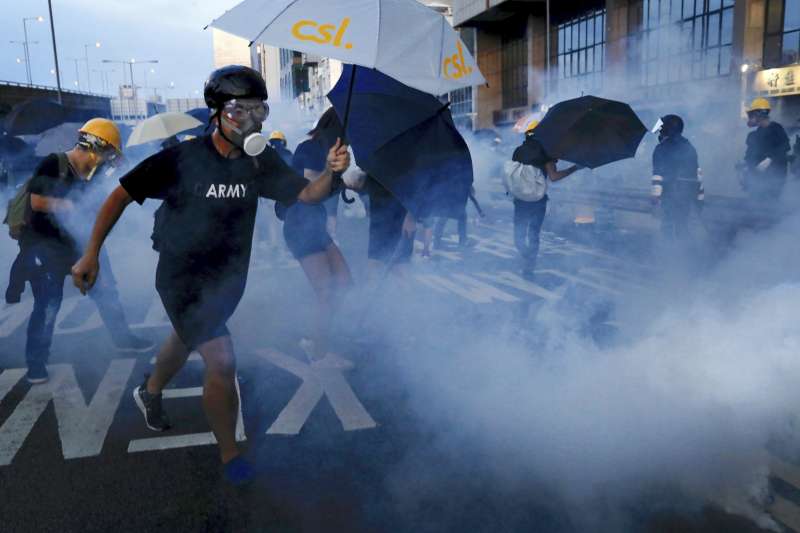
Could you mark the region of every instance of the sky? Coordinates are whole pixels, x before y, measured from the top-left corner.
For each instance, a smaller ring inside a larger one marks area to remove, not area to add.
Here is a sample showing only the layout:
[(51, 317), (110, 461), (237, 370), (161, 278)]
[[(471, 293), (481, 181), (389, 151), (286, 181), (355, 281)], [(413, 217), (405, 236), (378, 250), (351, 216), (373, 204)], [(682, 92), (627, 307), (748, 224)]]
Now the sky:
[[(52, 0), (60, 68), (63, 88), (76, 89), (76, 59), (81, 90), (88, 90), (84, 44), (90, 44), (89, 53), (90, 70), (116, 70), (107, 74), (113, 92), (122, 81), (122, 65), (101, 63), (102, 59), (117, 60), (158, 60), (158, 64), (134, 66), (134, 80), (142, 86), (147, 76), (147, 86), (157, 88), (158, 93), (167, 97), (202, 97), (202, 85), (213, 66), (211, 30), (202, 30), (213, 19), (237, 4), (240, 0), (89, 0)], [(54, 65), (47, 0), (2, 0), (3, 15), (0, 19), (0, 35), (5, 36), (0, 45), (0, 80), (26, 83), (25, 63), (17, 63), (17, 57), (24, 61), (23, 46), (8, 41), (24, 41), (22, 18), (44, 16), (44, 22), (28, 21), (28, 41), (39, 41), (30, 45), (33, 84), (56, 86)], [(91, 88), (93, 92), (102, 92), (101, 73), (91, 72)], [(126, 64), (125, 78), (129, 80), (129, 70)], [(100, 49), (93, 47), (100, 41)], [(168, 88), (172, 81), (175, 89)]]

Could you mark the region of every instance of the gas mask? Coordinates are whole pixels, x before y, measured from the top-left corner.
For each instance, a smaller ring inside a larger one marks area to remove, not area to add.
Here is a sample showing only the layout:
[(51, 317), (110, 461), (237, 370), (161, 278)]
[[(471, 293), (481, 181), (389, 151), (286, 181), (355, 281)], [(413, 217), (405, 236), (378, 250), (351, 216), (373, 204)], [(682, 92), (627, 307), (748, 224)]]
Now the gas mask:
[(95, 175), (102, 170), (101, 174), (107, 178), (112, 176), (120, 165), (122, 161), (121, 153), (120, 155), (114, 147), (102, 140), (90, 134), (84, 134), (81, 138), (78, 144), (87, 150), (91, 161), (91, 169), (88, 175), (83, 179), (88, 182), (92, 180)]
[(258, 99), (236, 99), (226, 102), (220, 113), (220, 120), (224, 120), (233, 133), (229, 139), (220, 128), (220, 132), (226, 140), (243, 150), (246, 155), (253, 157), (260, 155), (265, 149), (268, 143), (268, 138), (261, 133), (262, 125), (269, 114), (269, 107), (266, 102)]

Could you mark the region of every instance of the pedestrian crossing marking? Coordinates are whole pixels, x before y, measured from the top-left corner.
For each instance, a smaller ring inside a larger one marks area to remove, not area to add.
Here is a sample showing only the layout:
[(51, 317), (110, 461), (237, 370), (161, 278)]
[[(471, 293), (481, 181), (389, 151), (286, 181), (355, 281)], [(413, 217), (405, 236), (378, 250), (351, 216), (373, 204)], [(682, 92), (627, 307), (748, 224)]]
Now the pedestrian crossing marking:
[(342, 374), (342, 370), (352, 368), (352, 363), (342, 358), (331, 358), (309, 365), (276, 350), (257, 350), (256, 355), (300, 378), (302, 383), (289, 402), (268, 430), (267, 434), (297, 435), (317, 405), (323, 398), (327, 397), (344, 430), (349, 431), (374, 428), (377, 424), (363, 406)]

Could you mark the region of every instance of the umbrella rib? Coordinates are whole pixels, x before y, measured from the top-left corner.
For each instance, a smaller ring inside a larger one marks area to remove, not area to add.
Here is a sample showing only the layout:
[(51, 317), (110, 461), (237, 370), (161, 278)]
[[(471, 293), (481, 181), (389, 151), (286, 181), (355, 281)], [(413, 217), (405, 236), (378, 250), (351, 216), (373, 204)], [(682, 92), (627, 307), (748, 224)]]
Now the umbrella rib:
[[(441, 20), (441, 24), (440, 47), (440, 54), (439, 61), (438, 65), (439, 71), (437, 78), (439, 80), (440, 86), (441, 89), (442, 80), (441, 82), (444, 50), (445, 29), (446, 20), (442, 15)], [(456, 39), (461, 38), (457, 36)]]
[(250, 48), (258, 39), (274, 22), (276, 20), (282, 15), (293, 5), (299, 0), (291, 0), (281, 12), (272, 19), (256, 36), (252, 39), (248, 45)]

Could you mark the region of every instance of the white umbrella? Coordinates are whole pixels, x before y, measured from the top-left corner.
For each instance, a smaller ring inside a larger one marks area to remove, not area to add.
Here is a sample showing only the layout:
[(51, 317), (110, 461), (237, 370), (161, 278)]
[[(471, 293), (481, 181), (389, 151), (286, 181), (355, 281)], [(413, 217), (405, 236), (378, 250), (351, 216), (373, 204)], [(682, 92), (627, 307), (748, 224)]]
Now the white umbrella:
[(152, 141), (166, 139), (184, 131), (189, 130), (202, 125), (202, 122), (187, 114), (178, 112), (166, 112), (151, 117), (141, 122), (135, 127), (130, 136), (127, 143), (128, 147), (144, 144)]
[(475, 61), (458, 35), (442, 15), (414, 0), (245, 0), (209, 24), (214, 28), (269, 45), (333, 58), (348, 63), (376, 69), (409, 86), (434, 95), (440, 95), (456, 89), (486, 83)]

